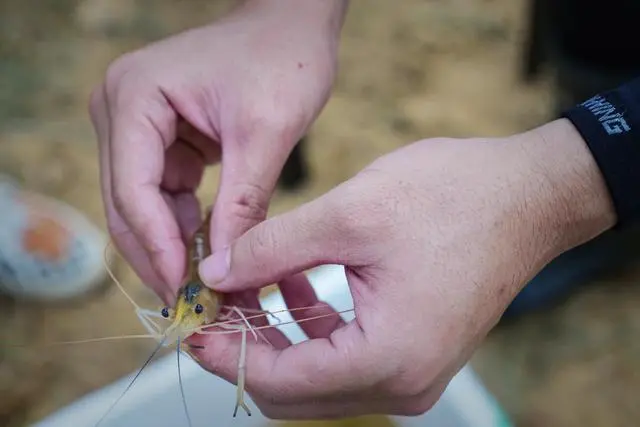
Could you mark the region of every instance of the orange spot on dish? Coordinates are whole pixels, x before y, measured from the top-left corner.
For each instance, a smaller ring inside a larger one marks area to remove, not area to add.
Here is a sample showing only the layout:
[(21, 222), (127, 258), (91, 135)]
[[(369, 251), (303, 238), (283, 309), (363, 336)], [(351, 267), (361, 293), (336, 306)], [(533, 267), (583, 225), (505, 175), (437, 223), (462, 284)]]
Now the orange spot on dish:
[(23, 246), (26, 251), (35, 255), (48, 261), (55, 262), (61, 260), (67, 252), (70, 239), (69, 233), (58, 223), (52, 219), (48, 218), (33, 218), (28, 228), (23, 235)]

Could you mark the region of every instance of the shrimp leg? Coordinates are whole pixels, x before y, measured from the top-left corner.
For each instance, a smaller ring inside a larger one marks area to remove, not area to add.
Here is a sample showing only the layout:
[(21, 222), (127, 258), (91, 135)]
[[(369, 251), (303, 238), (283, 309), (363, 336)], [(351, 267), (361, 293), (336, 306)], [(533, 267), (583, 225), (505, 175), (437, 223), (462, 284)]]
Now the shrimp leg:
[(236, 390), (237, 392), (236, 403), (232, 417), (236, 417), (239, 406), (244, 409), (248, 416), (251, 416), (251, 412), (244, 400), (244, 394), (246, 371), (246, 354), (247, 330), (251, 331), (256, 341), (259, 341), (255, 331), (242, 312), (237, 307), (233, 307), (233, 309), (240, 317), (244, 321), (245, 325), (231, 324), (223, 324), (219, 325), (222, 329), (231, 330), (240, 330), (242, 335), (241, 338), (241, 345), (238, 363), (237, 386)]
[[(244, 308), (244, 307), (240, 308), (233, 306), (222, 305), (221, 307), (230, 310), (239, 309), (244, 312), (251, 314), (256, 314), (260, 315), (271, 316), (275, 320), (279, 322), (281, 322), (280, 318), (277, 317), (273, 312), (265, 310), (255, 309)], [(258, 316), (252, 316), (255, 317), (260, 317)]]
[(251, 412), (249, 408), (244, 401), (245, 376), (246, 374), (246, 343), (247, 337), (246, 332), (246, 328), (242, 327), (242, 337), (240, 354), (238, 366), (238, 378), (237, 393), (236, 404), (234, 409), (233, 418), (237, 415), (238, 406), (241, 406), (246, 412), (248, 416), (251, 416)]
[(150, 310), (140, 308), (136, 308), (135, 312), (138, 318), (145, 329), (151, 334), (159, 337), (161, 334), (160, 329), (156, 323), (151, 319), (151, 315), (152, 311)]
[(243, 325), (220, 325), (223, 329), (232, 330), (240, 330), (242, 335), (241, 338), (241, 346), (238, 364), (237, 385), (236, 390), (237, 394), (235, 408), (234, 407), (233, 417), (236, 417), (239, 406), (242, 407), (249, 417), (252, 415), (250, 410), (244, 399), (244, 394), (246, 371), (246, 352), (247, 328)]

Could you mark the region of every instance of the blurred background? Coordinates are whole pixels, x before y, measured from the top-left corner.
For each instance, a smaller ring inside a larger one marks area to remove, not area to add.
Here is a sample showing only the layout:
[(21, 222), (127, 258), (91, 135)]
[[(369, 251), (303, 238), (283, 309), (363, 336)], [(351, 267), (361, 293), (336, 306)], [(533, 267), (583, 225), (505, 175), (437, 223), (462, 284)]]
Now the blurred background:
[[(378, 156), (418, 139), (440, 136), (501, 136), (525, 130), (553, 118), (565, 87), (556, 87), (553, 72), (530, 79), (535, 63), (529, 62), (531, 4), (524, 0), (403, 0), (353, 0), (344, 28), (340, 55), (341, 68), (331, 100), (305, 140), (301, 175), (294, 164), (274, 199), (271, 214), (281, 212), (319, 195), (352, 176)], [(206, 23), (228, 9), (229, 0), (0, 0), (0, 173), (10, 175), (31, 190), (54, 197), (76, 207), (105, 229), (99, 185), (96, 140), (86, 111), (90, 91), (102, 78), (107, 65), (121, 54), (187, 28)], [(635, 265), (598, 280), (559, 306), (497, 327), (474, 357), (472, 365), (518, 426), (608, 427), (637, 425), (640, 419), (637, 394), (640, 389), (640, 315), (640, 288), (632, 286), (640, 271)], [(129, 303), (110, 285), (93, 295), (61, 306), (20, 302), (7, 296), (0, 299), (0, 426), (24, 426), (139, 367), (148, 354), (150, 343), (129, 341), (38, 349), (30, 344), (142, 332)], [(155, 309), (158, 300), (144, 288), (121, 259), (115, 260), (117, 275), (141, 304)], [(214, 167), (201, 190), (202, 200), (212, 200), (218, 178)]]

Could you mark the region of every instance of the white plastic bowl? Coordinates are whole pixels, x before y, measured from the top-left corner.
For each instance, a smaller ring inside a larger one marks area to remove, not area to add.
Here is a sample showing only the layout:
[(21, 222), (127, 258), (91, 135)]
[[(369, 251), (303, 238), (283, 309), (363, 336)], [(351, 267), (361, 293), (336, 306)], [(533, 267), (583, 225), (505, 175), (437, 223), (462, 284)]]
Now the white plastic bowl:
[[(168, 355), (147, 367), (135, 384), (102, 423), (101, 427), (121, 427), (125, 426), (146, 427), (187, 426), (178, 384), (175, 355)], [(398, 427), (426, 426), (449, 427), (506, 427), (510, 426), (504, 413), (491, 395), (485, 389), (470, 367), (466, 365), (454, 378), (437, 404), (427, 413), (418, 417), (391, 417)], [(187, 357), (181, 359), (181, 368), (183, 383), (193, 427), (218, 426), (265, 427), (269, 420), (261, 415), (252, 401), (247, 399), (254, 415), (247, 417), (240, 409), (236, 419), (231, 417), (235, 401), (235, 386), (205, 371)], [(35, 427), (92, 427), (120, 395), (132, 378), (131, 374), (97, 391), (87, 395), (36, 424)], [(352, 309), (352, 301), (342, 266), (328, 265), (310, 272), (309, 277), (319, 297), (338, 310)], [(286, 308), (279, 292), (264, 297), (263, 306), (265, 310), (276, 311)], [(305, 336), (297, 324), (278, 326), (294, 343), (304, 340)], [(292, 318), (278, 314), (284, 323)], [(348, 320), (354, 316), (350, 313), (344, 317)]]

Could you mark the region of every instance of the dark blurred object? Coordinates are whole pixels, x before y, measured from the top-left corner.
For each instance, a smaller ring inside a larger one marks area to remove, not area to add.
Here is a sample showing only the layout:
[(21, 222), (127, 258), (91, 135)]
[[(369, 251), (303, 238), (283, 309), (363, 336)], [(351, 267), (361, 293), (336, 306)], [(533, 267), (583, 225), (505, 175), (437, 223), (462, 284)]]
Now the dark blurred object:
[(619, 85), (640, 75), (640, 57), (637, 53), (637, 28), (640, 24), (640, 0), (610, 0), (606, 2), (587, 0), (530, 0), (529, 9), (529, 31), (525, 45), (525, 56), (523, 62), (523, 77), (528, 80), (534, 79), (547, 64), (555, 75), (557, 90), (555, 101), (556, 114), (569, 107), (585, 100), (599, 92)]
[(613, 272), (624, 268), (633, 263), (640, 257), (640, 225), (633, 229), (622, 232), (610, 230), (591, 240), (586, 243), (564, 253), (552, 261), (528, 283), (509, 306), (503, 316), (503, 321), (519, 318), (523, 314), (553, 307), (562, 303), (568, 299), (578, 291)]
[(279, 188), (286, 191), (294, 191), (305, 185), (309, 179), (309, 169), (305, 153), (306, 153), (307, 137), (303, 137), (293, 149), (284, 166), (278, 183)]
[(528, 31), (524, 43), (524, 55), (522, 63), (522, 75), (526, 81), (533, 81), (540, 73), (543, 65), (547, 59), (547, 47), (550, 43), (549, 38), (550, 34), (549, 27), (549, 14), (547, 11), (548, 1), (542, 0), (529, 0), (527, 18)]

